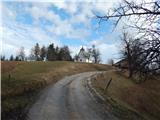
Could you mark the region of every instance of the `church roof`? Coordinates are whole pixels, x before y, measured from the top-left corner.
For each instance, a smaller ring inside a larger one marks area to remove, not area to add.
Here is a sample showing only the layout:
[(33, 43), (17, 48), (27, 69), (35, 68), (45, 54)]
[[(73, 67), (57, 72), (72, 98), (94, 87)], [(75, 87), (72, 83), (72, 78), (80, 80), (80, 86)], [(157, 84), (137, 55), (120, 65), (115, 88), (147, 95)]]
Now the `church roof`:
[(81, 51), (85, 51), (83, 47), (79, 50)]
[(81, 56), (85, 57), (86, 55), (85, 56), (86, 52), (85, 54), (85, 49), (82, 47), (79, 52), (78, 56), (81, 57), (79, 56), (83, 57)]

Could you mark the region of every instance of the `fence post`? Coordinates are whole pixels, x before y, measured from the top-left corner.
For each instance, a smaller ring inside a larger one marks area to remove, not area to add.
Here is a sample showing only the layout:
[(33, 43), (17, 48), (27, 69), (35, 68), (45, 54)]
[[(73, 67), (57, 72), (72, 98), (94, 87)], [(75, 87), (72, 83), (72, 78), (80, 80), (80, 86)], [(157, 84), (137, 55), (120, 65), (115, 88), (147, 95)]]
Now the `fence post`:
[(107, 83), (104, 89), (104, 93), (108, 88), (111, 83), (112, 79), (111, 77), (108, 83)]

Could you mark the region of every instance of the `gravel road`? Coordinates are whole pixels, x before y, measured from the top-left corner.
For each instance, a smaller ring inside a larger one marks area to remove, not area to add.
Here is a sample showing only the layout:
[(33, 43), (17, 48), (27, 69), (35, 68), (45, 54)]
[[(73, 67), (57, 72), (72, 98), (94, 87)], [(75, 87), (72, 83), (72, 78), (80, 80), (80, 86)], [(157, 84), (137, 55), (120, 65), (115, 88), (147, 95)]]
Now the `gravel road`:
[(110, 113), (110, 111), (107, 111), (103, 105), (104, 104), (99, 103), (94, 99), (89, 91), (86, 86), (86, 80), (92, 76), (93, 75), (97, 73), (98, 72), (85, 72), (87, 73), (82, 73), (66, 77), (59, 81), (55, 84), (50, 86), (44, 90), (42, 92), (39, 98), (31, 108), (29, 111), (28, 116), (28, 120), (118, 120), (117, 118)]

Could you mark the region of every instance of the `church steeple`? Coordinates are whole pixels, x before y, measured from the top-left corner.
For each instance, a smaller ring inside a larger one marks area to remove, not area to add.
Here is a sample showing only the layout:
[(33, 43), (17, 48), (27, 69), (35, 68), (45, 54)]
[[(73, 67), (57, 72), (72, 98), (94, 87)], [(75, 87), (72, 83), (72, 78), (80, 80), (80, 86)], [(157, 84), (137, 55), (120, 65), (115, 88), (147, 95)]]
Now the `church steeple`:
[(84, 51), (83, 45), (82, 48), (81, 47), (80, 51)]
[(75, 61), (82, 62), (92, 63), (92, 61), (88, 58), (87, 58), (85, 50), (83, 47), (84, 46), (82, 46), (78, 54), (78, 59)]

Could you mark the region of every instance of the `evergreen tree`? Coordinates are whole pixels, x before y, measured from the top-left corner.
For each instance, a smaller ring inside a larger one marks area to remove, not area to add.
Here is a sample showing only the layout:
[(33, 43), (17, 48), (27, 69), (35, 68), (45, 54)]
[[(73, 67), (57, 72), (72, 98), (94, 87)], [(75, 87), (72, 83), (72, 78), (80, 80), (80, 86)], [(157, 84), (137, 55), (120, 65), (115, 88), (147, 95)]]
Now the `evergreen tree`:
[(1, 56), (1, 61), (5, 61), (5, 56)]
[(11, 55), (9, 60), (11, 61), (15, 60), (14, 59), (13, 55)]
[(47, 51), (47, 59), (48, 61), (52, 61), (56, 60), (56, 55), (55, 51), (54, 44), (50, 44)]
[(15, 61), (19, 61), (19, 57), (17, 55), (15, 58)]
[(68, 47), (69, 46), (65, 46), (61, 48), (59, 54), (59, 60), (63, 60), (68, 61), (72, 60), (70, 53), (70, 51)]
[(63, 60), (64, 53), (64, 49), (62, 48), (61, 47), (58, 55), (58, 60)]

